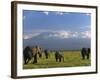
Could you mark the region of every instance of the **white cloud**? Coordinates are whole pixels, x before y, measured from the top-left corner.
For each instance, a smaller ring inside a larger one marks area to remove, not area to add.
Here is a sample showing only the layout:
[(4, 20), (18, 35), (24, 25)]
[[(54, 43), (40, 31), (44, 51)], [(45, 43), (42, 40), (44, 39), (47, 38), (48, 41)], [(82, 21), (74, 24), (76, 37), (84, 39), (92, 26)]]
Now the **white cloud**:
[(48, 15), (50, 13), (47, 11), (42, 12), (46, 15)]
[(70, 32), (68, 31), (62, 31), (58, 33), (58, 37), (65, 38), (69, 38), (70, 36)]
[(41, 34), (39, 33), (30, 33), (32, 34), (27, 34), (22, 37), (25, 39), (30, 39), (39, 35)]
[[(64, 39), (73, 38), (89, 38), (90, 40), (91, 36), (91, 32), (90, 31), (76, 32), (72, 31), (58, 30), (53, 31), (55, 30), (38, 30), (40, 31), (37, 30), (35, 31), (34, 31), (29, 34), (24, 35), (24, 39), (29, 39), (37, 36), (41, 34), (43, 35), (41, 36), (45, 39), (52, 38), (52, 37)], [(45, 34), (42, 34), (43, 33)]]
[(81, 33), (82, 34), (82, 38), (91, 38), (91, 32), (90, 31), (86, 31)]
[(79, 32), (74, 32), (72, 35), (72, 37), (76, 38), (79, 37)]
[[(56, 32), (53, 36), (52, 34), (52, 37), (55, 36), (53, 37), (58, 37), (63, 39), (72, 38), (86, 38), (90, 39), (91, 37), (91, 32), (89, 31), (77, 32), (65, 31), (58, 31), (60, 32)], [(50, 37), (51, 37), (51, 36), (50, 36)]]
[(45, 39), (55, 37), (55, 38), (59, 38), (63, 39), (71, 37), (70, 36), (70, 32), (68, 31), (51, 31), (49, 35), (45, 35), (44, 37)]
[(32, 36), (26, 35), (24, 35), (24, 39), (28, 39), (32, 38)]

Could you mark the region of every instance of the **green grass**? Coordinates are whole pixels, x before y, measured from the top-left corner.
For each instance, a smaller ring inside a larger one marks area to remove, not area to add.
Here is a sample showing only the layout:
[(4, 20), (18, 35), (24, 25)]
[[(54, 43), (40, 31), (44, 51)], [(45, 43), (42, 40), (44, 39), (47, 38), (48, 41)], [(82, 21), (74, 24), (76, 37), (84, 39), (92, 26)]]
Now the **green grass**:
[(82, 60), (81, 56), (80, 51), (63, 51), (64, 57), (64, 63), (63, 61), (61, 62), (56, 62), (54, 54), (54, 52), (50, 53), (50, 58), (46, 59), (43, 53), (42, 59), (41, 57), (40, 59), (38, 56), (38, 63), (34, 64), (31, 63), (31, 60), (28, 64), (24, 65), (23, 64), (23, 69), (30, 69), (43, 68), (50, 68), (63, 67), (70, 67), (83, 66), (90, 66), (91, 64), (91, 60), (89, 59), (90, 60), (86, 60), (88, 59)]

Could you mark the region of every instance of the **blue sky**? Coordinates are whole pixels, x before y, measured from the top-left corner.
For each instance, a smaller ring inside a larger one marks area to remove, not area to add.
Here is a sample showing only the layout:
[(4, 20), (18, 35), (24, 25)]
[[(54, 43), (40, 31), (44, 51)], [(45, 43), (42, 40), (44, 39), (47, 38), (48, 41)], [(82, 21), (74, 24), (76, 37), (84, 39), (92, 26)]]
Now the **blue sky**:
[(91, 23), (90, 25), (91, 15), (88, 13), (77, 13), (73, 12), (75, 13), (69, 12), (56, 12), (52, 11), (54, 12), (50, 11), (38, 11), (28, 10), (24, 10), (23, 13), (23, 20), (24, 30), (24, 34), (31, 34), (33, 31), (33, 33), (37, 31), (37, 32), (42, 31), (51, 31), (49, 30), (54, 31), (64, 31), (79, 32), (84, 32), (88, 31), (89, 33), (90, 29), (90, 27)]
[(25, 10), (23, 11), (24, 21), (24, 29), (26, 32), (28, 28), (28, 30), (33, 29), (52, 29), (50, 30), (54, 29), (52, 30), (56, 29), (54, 30), (58, 29), (58, 30), (62, 29), (66, 30), (65, 29), (75, 30), (79, 30), (79, 28), (89, 26), (90, 28), (90, 15), (86, 13), (77, 13), (65, 12), (67, 13), (63, 12), (52, 12), (48, 11), (50, 12), (42, 11), (35, 11), (29, 10)]
[(44, 39), (55, 37), (55, 38), (66, 39), (70, 38), (74, 39), (78, 38), (77, 39), (83, 38), (81, 39), (90, 39), (91, 37), (91, 14), (89, 13), (83, 13), (67, 12), (51, 11), (41, 11), (27, 10), (23, 10), (23, 27), (24, 37), (25, 41), (27, 38), (27, 40), (38, 36), (41, 34), (44, 35), (45, 34), (49, 34), (42, 37), (44, 37)]

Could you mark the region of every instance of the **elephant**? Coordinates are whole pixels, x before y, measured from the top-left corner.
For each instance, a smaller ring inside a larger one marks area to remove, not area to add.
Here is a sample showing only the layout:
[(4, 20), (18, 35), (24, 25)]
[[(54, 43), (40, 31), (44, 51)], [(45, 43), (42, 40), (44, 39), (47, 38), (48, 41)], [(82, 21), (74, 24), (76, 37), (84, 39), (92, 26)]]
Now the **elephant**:
[(50, 58), (49, 52), (46, 48), (44, 51), (44, 53), (47, 60), (48, 58), (49, 56)]
[(81, 53), (82, 59), (84, 60), (85, 58), (86, 56), (88, 60), (90, 56), (90, 48), (82, 48)]
[(24, 49), (23, 54), (24, 58), (24, 62), (26, 65), (29, 61), (30, 60), (32, 59), (32, 51), (30, 47), (28, 46)]
[(25, 65), (26, 64), (33, 58), (34, 58), (33, 64), (36, 63), (37, 63), (37, 53), (39, 56), (40, 59), (42, 57), (42, 53), (41, 48), (40, 48), (37, 46), (30, 47), (28, 46), (24, 49), (23, 53)]
[(61, 62), (63, 60), (64, 63), (64, 57), (62, 53), (63, 52), (57, 51), (55, 53), (55, 58), (57, 63), (57, 61)]
[(32, 54), (34, 57), (33, 65), (35, 63), (37, 63), (37, 55), (38, 53), (40, 59), (42, 56), (42, 49), (37, 46), (33, 47), (32, 48)]

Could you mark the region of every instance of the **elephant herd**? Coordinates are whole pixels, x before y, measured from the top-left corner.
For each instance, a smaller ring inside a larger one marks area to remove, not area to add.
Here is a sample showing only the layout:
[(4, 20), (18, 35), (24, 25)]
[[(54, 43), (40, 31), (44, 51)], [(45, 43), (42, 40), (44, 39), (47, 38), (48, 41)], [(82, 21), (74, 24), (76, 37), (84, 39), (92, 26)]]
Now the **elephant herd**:
[[(34, 64), (38, 62), (38, 55), (40, 59), (41, 57), (42, 59), (43, 52), (44, 54), (46, 59), (48, 59), (50, 56), (50, 51), (46, 49), (44, 50), (38, 46), (31, 46), (33, 47), (28, 46), (24, 48), (23, 53), (24, 64), (28, 64), (28, 63), (31, 59), (33, 64)], [(54, 52), (55, 60), (56, 62), (60, 62), (63, 61), (64, 63), (64, 56), (62, 52), (63, 51), (61, 51), (55, 50), (57, 51), (52, 51)], [(88, 59), (89, 59), (90, 49), (91, 48), (82, 48), (81, 53), (82, 59), (84, 60), (86, 56), (87, 58)], [(33, 61), (33, 59), (34, 59), (34, 60)]]

